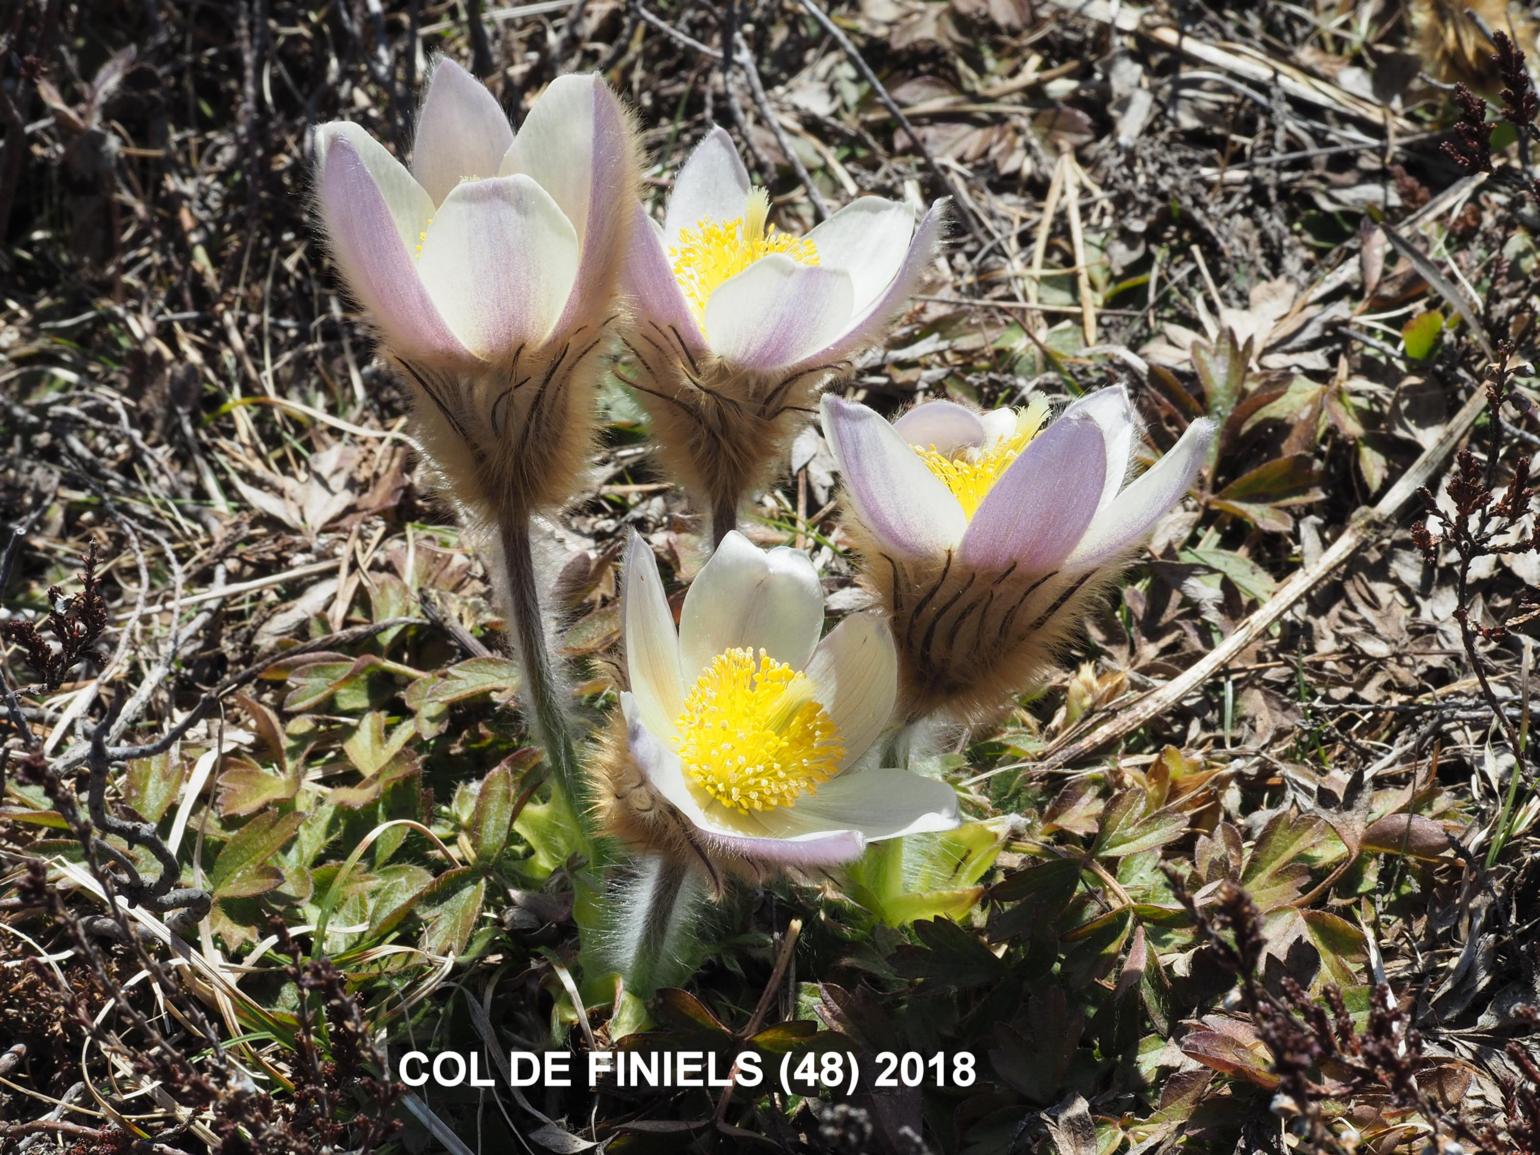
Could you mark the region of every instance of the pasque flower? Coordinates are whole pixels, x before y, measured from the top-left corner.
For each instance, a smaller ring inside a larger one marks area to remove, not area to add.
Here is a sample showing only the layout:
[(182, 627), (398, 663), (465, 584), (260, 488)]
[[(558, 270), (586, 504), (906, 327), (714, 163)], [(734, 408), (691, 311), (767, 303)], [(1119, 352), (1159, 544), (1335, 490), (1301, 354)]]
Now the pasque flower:
[(598, 75), (558, 77), (536, 100), (516, 137), (494, 95), (446, 57), (435, 66), (418, 119), (409, 169), (357, 124), (333, 121), (315, 131), (317, 204), (331, 250), (347, 287), (379, 332), (384, 346), (417, 391), (426, 439), (458, 498), (472, 507), (512, 505), (531, 508), (566, 500), (589, 443), (596, 354), (614, 317), (617, 281), (632, 223), (638, 167), (634, 134), (625, 112)]
[(823, 428), (842, 471), (851, 531), (866, 560), (865, 574), (889, 613), (901, 659), (904, 713), (912, 719), (943, 709), (964, 715), (986, 715), (1042, 676), (1056, 649), (1081, 620), (1087, 602), (1192, 484), (1214, 434), (1212, 421), (1194, 421), (1162, 460), (1125, 486), (1139, 425), (1125, 389), (1111, 386), (1074, 402), (1051, 423), (1042, 404), (980, 413), (949, 401), (924, 402), (891, 423), (867, 407), (832, 396), (823, 398)]
[(638, 205), (625, 279), (637, 313), (629, 343), (639, 377), (634, 383), (652, 419), (654, 435), (670, 469), (710, 507), (719, 537), (731, 526), (739, 500), (779, 457), (789, 435), (808, 415), (816, 389), (847, 359), (877, 340), (882, 328), (903, 304), (935, 255), (942, 228), (941, 205), (935, 205), (920, 221), (909, 206), (872, 196), (859, 197), (802, 237), (781, 232), (770, 221), (769, 196), (753, 186), (727, 134), (716, 127), (701, 141), (680, 170), (661, 227)]
[(677, 631), (652, 553), (634, 534), (624, 563), (623, 628), (629, 691), (621, 695), (626, 733), (609, 760), (600, 799), (612, 830), (645, 849), (686, 858), (705, 867), (719, 880), (721, 870), (831, 865), (855, 859), (869, 841), (951, 828), (959, 822), (956, 794), (946, 783), (897, 768), (869, 765), (866, 756), (892, 718), (897, 678), (896, 653), (886, 624), (872, 614), (848, 616), (820, 641), (824, 616), (822, 588), (811, 563), (802, 553), (784, 548), (762, 552), (735, 531), (726, 536), (686, 593)]

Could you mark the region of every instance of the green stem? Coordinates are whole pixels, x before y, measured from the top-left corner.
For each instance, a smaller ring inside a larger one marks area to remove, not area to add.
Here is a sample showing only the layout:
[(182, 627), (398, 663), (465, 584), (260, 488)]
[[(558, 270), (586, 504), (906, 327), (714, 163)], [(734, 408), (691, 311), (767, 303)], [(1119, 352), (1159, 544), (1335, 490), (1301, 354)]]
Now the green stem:
[(700, 881), (687, 865), (670, 857), (648, 853), (639, 860), (636, 877), (628, 885), (639, 909), (632, 910), (629, 903), (621, 903), (617, 912), (634, 930), (627, 929), (625, 936), (625, 956), (620, 967), (627, 991), (646, 1000), (660, 987), (682, 979), (680, 953), (676, 946), (681, 931), (687, 927), (689, 909), (702, 892)]
[(525, 515), (504, 518), (499, 527), (507, 600), (512, 621), (514, 642), (524, 679), (528, 718), (551, 766), (553, 797), (568, 813), (585, 846), (592, 847), (584, 816), (582, 781), (561, 685), (548, 648), (535, 569), (529, 517)]

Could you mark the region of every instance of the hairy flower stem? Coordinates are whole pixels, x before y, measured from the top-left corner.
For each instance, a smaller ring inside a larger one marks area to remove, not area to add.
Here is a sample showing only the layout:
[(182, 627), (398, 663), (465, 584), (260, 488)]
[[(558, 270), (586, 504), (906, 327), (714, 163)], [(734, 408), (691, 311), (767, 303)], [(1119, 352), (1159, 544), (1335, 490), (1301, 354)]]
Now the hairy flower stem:
[(551, 770), (553, 799), (570, 814), (573, 832), (579, 834), (585, 847), (592, 843), (584, 819), (580, 773), (561, 686), (548, 648), (535, 568), (528, 515), (503, 518), (499, 526), (499, 543), (503, 556), (504, 591), (512, 621), (514, 642), (524, 679), (529, 720), (546, 754)]
[(627, 991), (645, 1000), (660, 987), (681, 980), (681, 934), (690, 926), (689, 911), (704, 891), (700, 881), (691, 868), (674, 858), (648, 853), (639, 860), (636, 877), (631, 881), (626, 903), (620, 904), (617, 913), (625, 920), (623, 956), (620, 969)]
[(738, 503), (737, 496), (718, 495), (714, 500), (711, 515), (711, 525), (713, 550), (719, 546), (728, 533), (737, 528), (737, 511)]

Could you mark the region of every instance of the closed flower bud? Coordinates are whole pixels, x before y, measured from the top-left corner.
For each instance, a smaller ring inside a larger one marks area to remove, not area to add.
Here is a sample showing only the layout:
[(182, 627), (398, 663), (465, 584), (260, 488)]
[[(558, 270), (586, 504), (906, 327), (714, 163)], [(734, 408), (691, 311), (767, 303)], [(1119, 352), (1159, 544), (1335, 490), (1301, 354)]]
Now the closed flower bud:
[(883, 328), (906, 300), (937, 251), (944, 216), (938, 203), (920, 221), (908, 206), (872, 196), (860, 197), (804, 236), (789, 235), (771, 225), (769, 196), (752, 185), (726, 132), (714, 128), (695, 149), (678, 175), (661, 228), (639, 205), (625, 278), (637, 315), (628, 343), (638, 377), (632, 383), (651, 418), (653, 433), (669, 470), (710, 509), (720, 534), (730, 527), (738, 504), (782, 457), (791, 437), (812, 412), (816, 391), (848, 359), (878, 341)]
[(924, 402), (891, 424), (866, 406), (827, 396), (823, 402), (824, 430), (842, 472), (849, 515), (846, 524), (865, 559), (865, 576), (890, 616), (900, 659), (902, 714), (912, 720), (940, 711), (962, 718), (986, 718), (1006, 705), (1011, 695), (1042, 681), (1062, 644), (1080, 624), (1090, 602), (1160, 519), (1186, 493), (1209, 451), (1213, 422), (1193, 421), (1171, 452), (1126, 486), (1138, 424), (1124, 388), (1113, 386), (1078, 400), (1050, 423), (1043, 405), (980, 413), (948, 401)]
[(516, 137), (493, 95), (454, 62), (443, 58), (434, 69), (418, 121), (409, 169), (357, 125), (342, 121), (321, 126), (315, 133), (318, 208), (331, 250), (348, 290), (368, 314), (388, 355), (414, 390), (423, 438), (462, 505), (483, 517), (521, 514), (568, 499), (590, 448), (599, 356), (617, 319), (616, 288), (632, 222), (638, 171), (636, 138), (626, 113), (598, 75), (558, 77), (536, 100)]

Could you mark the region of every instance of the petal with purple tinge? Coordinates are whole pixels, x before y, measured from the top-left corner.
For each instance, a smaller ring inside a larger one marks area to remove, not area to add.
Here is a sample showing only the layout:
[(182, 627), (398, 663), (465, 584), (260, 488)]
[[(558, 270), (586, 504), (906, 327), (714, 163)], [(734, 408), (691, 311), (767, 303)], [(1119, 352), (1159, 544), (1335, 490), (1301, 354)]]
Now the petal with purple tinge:
[(682, 607), (679, 631), (682, 675), (686, 687), (692, 686), (711, 661), (730, 648), (763, 649), (770, 657), (799, 671), (806, 665), (817, 644), (823, 622), (823, 591), (813, 564), (802, 552), (782, 547), (763, 552), (735, 530), (724, 538), (689, 588)]
[(503, 172), (525, 172), (550, 194), (575, 228), (581, 243), (582, 261), (567, 314), (557, 326), (561, 330), (572, 323), (572, 313), (593, 306), (586, 294), (609, 287), (596, 284), (596, 279), (612, 267), (617, 247), (624, 242), (634, 220), (635, 157), (623, 109), (601, 76), (595, 74), (562, 76), (553, 81), (535, 101), (503, 163)]
[(915, 231), (915, 212), (909, 205), (873, 196), (863, 196), (843, 207), (807, 234), (807, 239), (813, 243), (821, 266), (845, 270), (850, 276), (853, 288), (853, 312), (860, 316), (875, 303), (902, 267)]
[(680, 343), (697, 362), (708, 351), (696, 320), (685, 299), (666, 256), (661, 229), (638, 202), (634, 209), (636, 218), (630, 233), (628, 253), (623, 273), (623, 289), (633, 299), (641, 324), (648, 329), (657, 328), (651, 335), (671, 358), (681, 356)]
[(507, 117), (491, 92), (456, 62), (447, 57), (440, 57), (431, 77), (417, 123), (412, 154), (412, 172), (436, 205), (441, 203), (461, 181), (494, 177), (514, 136)]
[(702, 220), (729, 221), (743, 216), (751, 181), (728, 133), (714, 126), (695, 148), (677, 175), (665, 217), (664, 234), (669, 248), (676, 244), (681, 230), (698, 227)]
[(752, 861), (787, 867), (827, 867), (847, 863), (859, 858), (865, 849), (866, 839), (856, 830), (825, 830), (782, 837), (773, 835), (764, 837), (708, 832), (707, 842), (719, 853), (734, 855)]
[(1108, 507), (1100, 511), (1066, 563), (1066, 572), (1081, 572), (1106, 563), (1139, 543), (1154, 527), (1157, 521), (1179, 502), (1189, 489), (1206, 459), (1214, 433), (1214, 423), (1206, 418), (1191, 423), (1175, 446), (1157, 463), (1123, 490)]
[(417, 270), (444, 317), (465, 345), (489, 361), (511, 354), (522, 343), (537, 345), (550, 333), (567, 300), (578, 270), (579, 245), (576, 233), (553, 199), (527, 175), (514, 175), (459, 185), (440, 207), (427, 233)]
[(1049, 572), (1059, 565), (1077, 545), (1096, 511), (1104, 485), (1105, 461), (1104, 440), (1097, 424), (1087, 418), (1054, 421), (1026, 447), (984, 497), (965, 533), (959, 555), (964, 565), (993, 573), (1014, 565), (1020, 574)]
[(844, 479), (844, 494), (857, 520), (876, 538), (881, 548), (902, 558), (915, 559), (941, 556), (960, 542), (968, 522), (958, 501), (891, 424), (866, 406), (826, 394), (822, 401), (823, 428)]
[(940, 244), (945, 220), (945, 202), (938, 202), (933, 205), (914, 232), (901, 265), (886, 287), (864, 311), (853, 312), (849, 324), (824, 347), (809, 354), (804, 363), (824, 363), (844, 358), (881, 339), (883, 330), (909, 299), (935, 258)]
[(814, 834), (832, 829), (853, 829), (870, 842), (906, 835), (951, 830), (959, 824), (959, 809), (956, 791), (946, 782), (894, 768), (873, 768), (848, 772), (821, 785), (814, 794), (799, 799), (792, 806), (762, 815), (768, 827), (774, 824), (789, 832)]
[(658, 736), (672, 735), (674, 722), (683, 709), (684, 690), (679, 665), (679, 649), (677, 633), (652, 550), (640, 536), (633, 532), (628, 542), (625, 563), (622, 615), (625, 658), (630, 686), (639, 706), (643, 722)]
[(1060, 420), (1078, 417), (1089, 417), (1096, 422), (1103, 434), (1105, 444), (1106, 470), (1100, 508), (1105, 508), (1121, 489), (1127, 476), (1137, 427), (1137, 418), (1125, 387), (1121, 385), (1115, 385), (1094, 392), (1074, 402), (1061, 415)]
[(710, 347), (725, 361), (739, 368), (772, 373), (807, 361), (814, 352), (827, 346), (831, 338), (845, 328), (851, 313), (852, 291), (850, 277), (843, 271), (801, 264), (780, 253), (763, 257), (715, 289), (705, 306), (704, 329)]
[(889, 627), (875, 615), (862, 613), (845, 618), (821, 641), (805, 670), (814, 687), (814, 699), (825, 709), (845, 748), (840, 770), (855, 762), (875, 743), (892, 718), (897, 690), (897, 657)]
[(440, 314), (419, 277), (406, 236), (410, 214), (431, 209), (427, 196), (401, 167), (361, 130), (337, 125), (317, 141), (320, 169), (318, 200), (331, 251), (352, 294), (367, 311), (392, 350), (401, 356), (467, 362), (474, 360)]
[(986, 429), (980, 414), (954, 402), (942, 400), (924, 402), (906, 412), (892, 423), (894, 430), (909, 444), (923, 448), (933, 448), (946, 456), (960, 449), (981, 446), (986, 439)]

